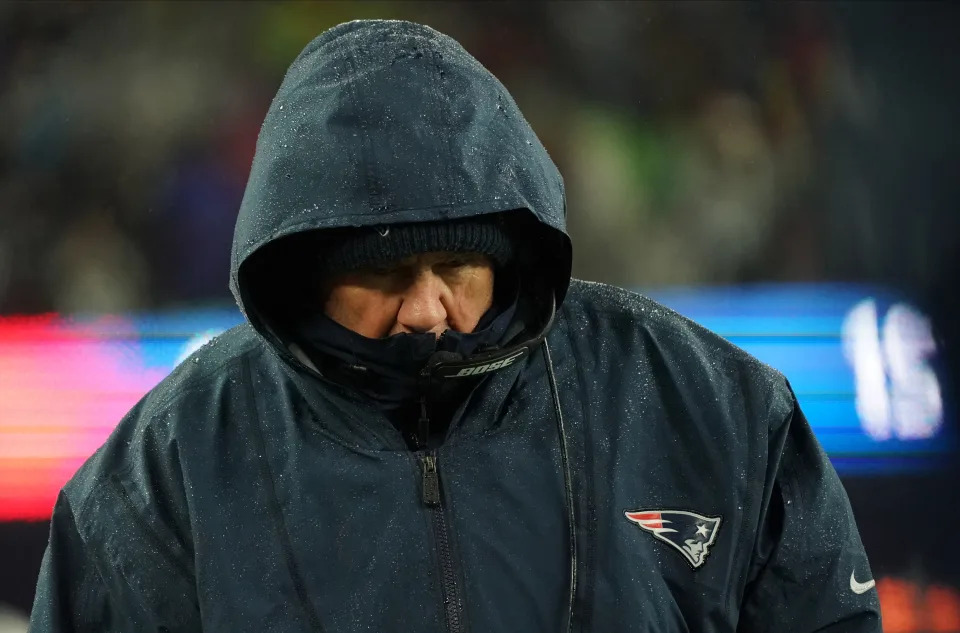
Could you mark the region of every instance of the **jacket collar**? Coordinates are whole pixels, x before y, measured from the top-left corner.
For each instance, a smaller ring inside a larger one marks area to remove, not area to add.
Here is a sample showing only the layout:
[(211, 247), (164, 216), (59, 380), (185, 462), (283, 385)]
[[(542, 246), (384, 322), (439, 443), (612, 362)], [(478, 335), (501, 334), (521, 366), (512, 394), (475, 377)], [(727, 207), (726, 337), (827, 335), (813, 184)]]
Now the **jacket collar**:
[(445, 380), (434, 384), (425, 379), (424, 371), (432, 359), (461, 360), (470, 357), (478, 351), (490, 352), (500, 348), (517, 317), (517, 298), (516, 293), (505, 307), (495, 305), (484, 315), (474, 332), (464, 333), (448, 330), (438, 338), (431, 334), (400, 334), (381, 339), (365, 337), (339, 324), (322, 313), (311, 315), (299, 323), (295, 328), (300, 353), (309, 359), (313, 368), (331, 380), (361, 393), (382, 409), (389, 410), (425, 395), (431, 396), (443, 391)]

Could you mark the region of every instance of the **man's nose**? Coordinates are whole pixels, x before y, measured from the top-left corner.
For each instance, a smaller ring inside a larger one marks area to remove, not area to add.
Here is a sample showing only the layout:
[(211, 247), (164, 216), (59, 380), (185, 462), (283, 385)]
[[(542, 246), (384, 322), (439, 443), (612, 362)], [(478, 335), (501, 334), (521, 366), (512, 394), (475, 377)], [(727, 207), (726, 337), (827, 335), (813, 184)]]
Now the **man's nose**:
[(401, 305), (397, 317), (397, 323), (407, 331), (418, 333), (433, 332), (438, 335), (447, 329), (447, 312), (443, 302), (445, 287), (440, 278), (431, 271), (420, 271), (404, 292)]

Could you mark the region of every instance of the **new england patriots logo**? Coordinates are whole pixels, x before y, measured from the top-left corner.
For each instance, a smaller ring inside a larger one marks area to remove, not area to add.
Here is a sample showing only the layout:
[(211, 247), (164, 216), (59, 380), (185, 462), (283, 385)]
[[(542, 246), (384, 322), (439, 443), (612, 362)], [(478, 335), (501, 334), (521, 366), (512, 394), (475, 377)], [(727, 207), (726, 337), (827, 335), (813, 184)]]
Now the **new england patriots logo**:
[(688, 511), (640, 510), (625, 513), (626, 518), (658, 539), (670, 545), (680, 552), (693, 568), (701, 566), (709, 552), (709, 548), (715, 541), (721, 519), (717, 517), (707, 517)]

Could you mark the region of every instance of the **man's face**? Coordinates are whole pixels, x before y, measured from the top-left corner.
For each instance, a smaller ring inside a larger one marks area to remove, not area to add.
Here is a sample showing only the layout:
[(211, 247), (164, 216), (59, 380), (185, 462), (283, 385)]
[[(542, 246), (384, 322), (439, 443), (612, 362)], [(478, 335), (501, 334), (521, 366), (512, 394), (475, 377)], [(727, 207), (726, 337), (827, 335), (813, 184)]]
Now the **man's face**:
[(330, 279), (325, 286), (324, 313), (341, 325), (369, 338), (380, 338), (400, 333), (433, 333), (437, 336), (448, 329), (466, 333), (473, 331), (480, 319), (492, 304), (494, 284), (493, 266), (489, 258), (477, 253), (432, 252), (414, 255), (381, 268), (366, 268), (341, 274)]

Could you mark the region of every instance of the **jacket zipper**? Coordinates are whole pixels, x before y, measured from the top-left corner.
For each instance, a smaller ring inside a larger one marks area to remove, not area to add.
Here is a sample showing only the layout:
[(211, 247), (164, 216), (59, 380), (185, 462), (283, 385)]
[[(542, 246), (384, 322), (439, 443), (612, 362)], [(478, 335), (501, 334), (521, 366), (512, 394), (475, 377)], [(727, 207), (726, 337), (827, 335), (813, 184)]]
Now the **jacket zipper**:
[[(418, 452), (422, 473), (422, 501), (430, 510), (433, 530), (435, 535), (439, 566), (443, 604), (448, 633), (463, 633), (465, 629), (463, 619), (463, 609), (457, 585), (456, 574), (451, 548), (449, 528), (445, 516), (442, 501), (436, 451), (429, 450)], [(429, 423), (426, 413), (425, 399), (421, 399), (421, 418), (419, 427), (421, 446), (425, 446)]]

